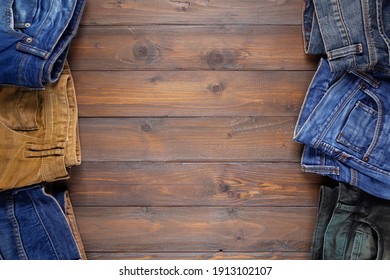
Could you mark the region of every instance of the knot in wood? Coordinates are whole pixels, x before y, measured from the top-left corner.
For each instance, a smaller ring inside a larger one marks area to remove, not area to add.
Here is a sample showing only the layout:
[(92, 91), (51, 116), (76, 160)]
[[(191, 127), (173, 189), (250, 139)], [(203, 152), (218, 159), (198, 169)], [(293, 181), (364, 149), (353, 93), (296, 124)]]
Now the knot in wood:
[(133, 47), (133, 55), (136, 61), (137, 60), (142, 60), (148, 62), (146, 63), (151, 63), (155, 61), (160, 56), (160, 52), (157, 46), (153, 44), (153, 43), (149, 41), (144, 41), (146, 42), (137, 42)]
[(140, 127), (142, 130), (142, 131), (146, 132), (150, 132), (152, 130), (151, 126), (147, 123), (142, 123), (140, 126)]
[(206, 59), (209, 66), (211, 68), (215, 70), (220, 69), (236, 69), (237, 67), (237, 61), (240, 57), (240, 53), (236, 51), (227, 49), (218, 50), (220, 49), (214, 49), (207, 54)]

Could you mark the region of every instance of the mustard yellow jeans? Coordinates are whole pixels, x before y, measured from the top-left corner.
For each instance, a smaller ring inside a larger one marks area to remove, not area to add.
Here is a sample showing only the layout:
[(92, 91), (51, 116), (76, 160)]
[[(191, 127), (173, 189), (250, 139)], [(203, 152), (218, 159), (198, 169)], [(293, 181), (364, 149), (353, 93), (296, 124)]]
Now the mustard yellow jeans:
[(8, 86), (0, 86), (0, 190), (22, 187), (43, 182), (50, 182), (69, 178), (68, 167), (81, 164), (81, 157), (78, 127), (78, 115), (74, 84), (69, 67), (66, 63), (63, 73), (57, 83), (48, 85), (45, 90), (34, 90), (20, 87)]

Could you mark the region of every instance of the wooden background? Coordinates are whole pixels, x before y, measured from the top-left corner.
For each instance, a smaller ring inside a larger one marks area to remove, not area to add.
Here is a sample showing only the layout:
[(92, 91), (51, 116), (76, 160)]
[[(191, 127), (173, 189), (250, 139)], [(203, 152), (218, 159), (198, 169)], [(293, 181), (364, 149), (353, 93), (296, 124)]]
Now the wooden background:
[(318, 59), (304, 55), (301, 30), (302, 0), (89, 0), (77, 37), (73, 41), (69, 57), (77, 92), (83, 163), (71, 171), (71, 179), (67, 181), (87, 255), (91, 259), (304, 259), (310, 258), (310, 247), (316, 212), (318, 189), (324, 178), (301, 172), (299, 164), (302, 146), (292, 141), (293, 130), (307, 88), (313, 75)]

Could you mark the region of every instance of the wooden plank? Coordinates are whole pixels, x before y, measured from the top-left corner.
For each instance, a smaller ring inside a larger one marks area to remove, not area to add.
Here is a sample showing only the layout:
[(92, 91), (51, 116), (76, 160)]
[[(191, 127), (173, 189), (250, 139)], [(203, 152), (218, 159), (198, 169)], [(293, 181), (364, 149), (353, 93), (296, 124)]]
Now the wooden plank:
[(152, 118), (148, 119), (142, 118), (83, 118), (79, 120), (80, 126), (83, 160), (88, 161), (274, 161), (285, 161), (299, 162), (303, 146), (293, 142), (292, 135), (296, 120), (292, 117), (253, 117), (245, 118), (237, 117), (235, 118)]
[(248, 70), (314, 70), (318, 59), (304, 54), (301, 26), (251, 26), (240, 25), (236, 26), (145, 26), (123, 27), (85, 27), (80, 29), (78, 37), (73, 40), (70, 55), (70, 65), (73, 70), (225, 70), (231, 71)]
[(81, 206), (183, 206), (288, 206), (316, 206), (319, 187), (324, 177), (302, 172), (298, 163), (230, 163), (226, 164), (212, 163), (164, 163), (132, 162), (85, 162), (79, 167), (72, 169), (71, 177), (67, 184), (74, 206)]
[(77, 96), (80, 116), (94, 117), (99, 116), (107, 117), (150, 116), (297, 116), (303, 101), (305, 93), (313, 75), (313, 71), (244, 71), (240, 72), (230, 71), (116, 71), (74, 71), (73, 74), (77, 91)]
[(258, 24), (300, 24), (301, 18), (302, 2), (298, 0), (286, 1), (250, 0), (187, 0), (183, 1), (179, 0), (155, 0), (131, 1), (115, 0), (113, 1), (103, 0), (88, 1), (82, 24), (87, 25), (137, 25), (160, 24)]
[(81, 235), (84, 241), (85, 249), (89, 252), (144, 252), (147, 256), (148, 252), (196, 252), (213, 251), (242, 252), (275, 251), (308, 252), (310, 248), (315, 217), (316, 207), (242, 207), (150, 207), (76, 207), (75, 211)]
[(111, 253), (99, 252), (87, 253), (88, 259), (93, 260), (170, 260), (174, 259), (187, 260), (254, 260), (306, 260), (310, 259), (310, 252), (279, 252), (276, 251), (272, 252), (257, 252), (253, 253), (241, 252), (232, 253), (228, 252), (202, 252), (190, 253), (186, 252), (174, 253), (169, 252), (167, 253), (135, 253), (131, 252), (127, 253)]

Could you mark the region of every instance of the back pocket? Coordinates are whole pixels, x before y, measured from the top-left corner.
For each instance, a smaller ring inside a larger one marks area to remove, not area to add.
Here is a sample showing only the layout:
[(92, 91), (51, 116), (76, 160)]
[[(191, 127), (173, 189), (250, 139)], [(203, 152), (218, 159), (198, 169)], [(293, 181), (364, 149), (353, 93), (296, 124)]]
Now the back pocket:
[(353, 109), (349, 115), (345, 124), (342, 129), (337, 138), (337, 142), (342, 144), (352, 150), (360, 154), (364, 155), (371, 143), (374, 137), (376, 124), (378, 119), (378, 112), (374, 109), (360, 101), (358, 101)]

